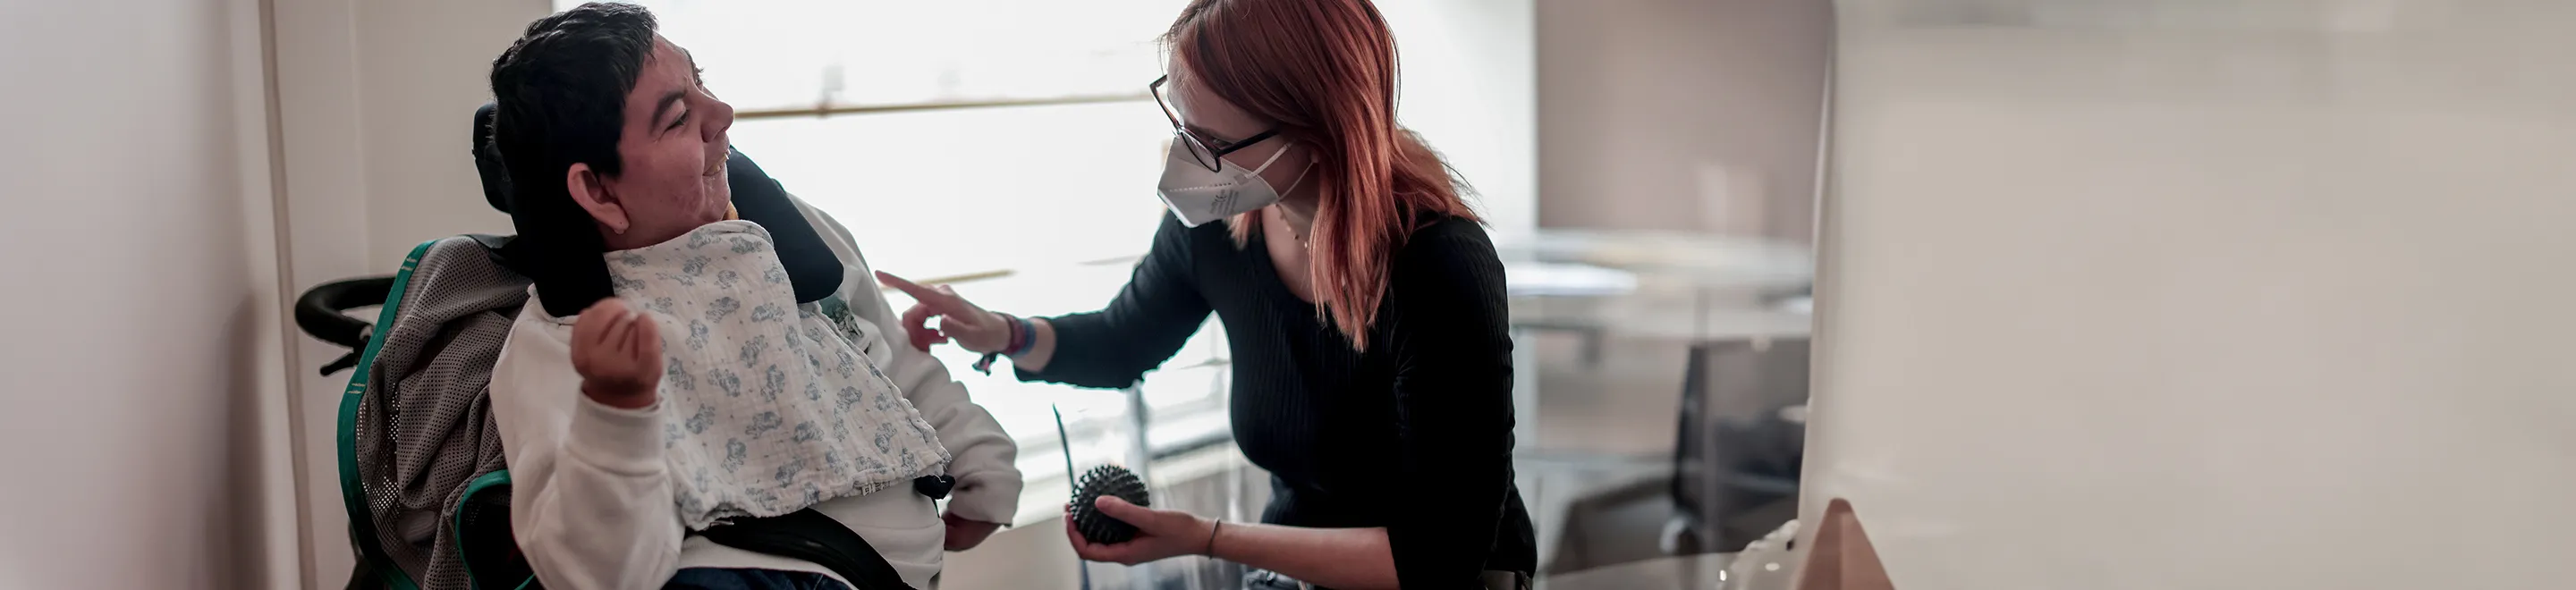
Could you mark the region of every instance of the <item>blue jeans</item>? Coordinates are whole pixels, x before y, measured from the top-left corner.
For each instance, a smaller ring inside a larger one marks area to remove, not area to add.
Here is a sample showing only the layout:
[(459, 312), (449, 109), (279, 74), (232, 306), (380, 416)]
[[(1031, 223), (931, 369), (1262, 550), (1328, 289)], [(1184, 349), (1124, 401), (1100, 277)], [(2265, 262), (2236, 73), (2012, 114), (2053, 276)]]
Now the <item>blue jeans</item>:
[(847, 585), (821, 574), (757, 569), (709, 568), (690, 568), (679, 570), (664, 587), (665, 590), (851, 590)]

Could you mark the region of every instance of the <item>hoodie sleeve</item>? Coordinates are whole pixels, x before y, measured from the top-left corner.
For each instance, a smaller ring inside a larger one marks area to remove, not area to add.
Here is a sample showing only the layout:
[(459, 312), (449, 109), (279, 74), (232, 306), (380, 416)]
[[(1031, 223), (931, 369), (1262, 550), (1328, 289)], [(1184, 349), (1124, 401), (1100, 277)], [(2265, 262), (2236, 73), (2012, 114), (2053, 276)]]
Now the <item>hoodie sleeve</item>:
[(661, 587), (677, 570), (683, 533), (664, 462), (659, 406), (624, 410), (596, 403), (579, 393), (579, 379), (569, 362), (569, 327), (548, 320), (539, 305), (526, 305), (493, 369), (490, 397), (511, 476), (511, 523), (514, 535), (543, 586), (562, 589), (613, 589)]
[[(1013, 522), (1024, 481), (1016, 466), (1016, 445), (989, 412), (973, 402), (965, 386), (953, 379), (944, 364), (925, 351), (900, 344), (901, 339), (881, 338), (891, 349), (892, 362), (883, 367), (921, 416), (933, 426), (941, 443), (953, 456), (948, 473), (958, 481), (949, 499), (949, 513), (971, 520), (1004, 524)], [(798, 207), (844, 264), (845, 274), (840, 293), (854, 315), (868, 323), (881, 335), (896, 326), (897, 318), (848, 230), (832, 217), (799, 199)]]

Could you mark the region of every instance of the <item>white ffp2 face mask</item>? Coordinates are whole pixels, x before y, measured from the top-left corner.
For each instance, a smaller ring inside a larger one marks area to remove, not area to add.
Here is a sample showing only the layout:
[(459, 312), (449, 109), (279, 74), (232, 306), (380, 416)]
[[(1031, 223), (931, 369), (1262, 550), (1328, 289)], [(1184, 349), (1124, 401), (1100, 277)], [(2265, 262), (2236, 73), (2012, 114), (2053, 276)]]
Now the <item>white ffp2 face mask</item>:
[(1168, 152), (1165, 168), (1158, 186), (1158, 193), (1173, 213), (1185, 226), (1194, 227), (1233, 215), (1253, 211), (1278, 202), (1286, 192), (1293, 191), (1311, 169), (1312, 162), (1286, 190), (1275, 190), (1259, 175), (1289, 150), (1281, 148), (1258, 167), (1248, 170), (1220, 159), (1219, 170), (1211, 171), (1193, 159), (1181, 137), (1175, 134)]

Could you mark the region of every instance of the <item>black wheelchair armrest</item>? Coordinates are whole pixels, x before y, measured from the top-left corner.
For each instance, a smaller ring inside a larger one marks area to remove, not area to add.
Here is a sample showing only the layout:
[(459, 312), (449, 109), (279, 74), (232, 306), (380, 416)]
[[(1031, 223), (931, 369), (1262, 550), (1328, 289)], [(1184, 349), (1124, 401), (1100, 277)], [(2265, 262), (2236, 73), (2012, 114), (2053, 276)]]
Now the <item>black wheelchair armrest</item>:
[(326, 283), (307, 291), (299, 297), (294, 309), (295, 320), (300, 329), (314, 338), (356, 351), (363, 350), (370, 335), (371, 323), (344, 315), (347, 310), (383, 304), (392, 286), (393, 276), (352, 278)]

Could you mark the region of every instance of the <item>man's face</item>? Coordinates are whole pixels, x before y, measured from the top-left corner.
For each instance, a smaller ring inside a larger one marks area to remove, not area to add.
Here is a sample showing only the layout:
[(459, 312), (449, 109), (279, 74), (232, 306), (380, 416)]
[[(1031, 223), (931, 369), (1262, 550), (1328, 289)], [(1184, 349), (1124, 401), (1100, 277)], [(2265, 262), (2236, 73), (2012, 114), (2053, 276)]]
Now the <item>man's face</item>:
[(600, 180), (627, 216), (628, 228), (622, 234), (631, 247), (659, 243), (725, 217), (730, 198), (725, 165), (728, 152), (727, 132), (733, 120), (733, 108), (706, 91), (690, 54), (657, 35), (654, 49), (626, 100), (618, 150), (623, 163), (620, 175)]

